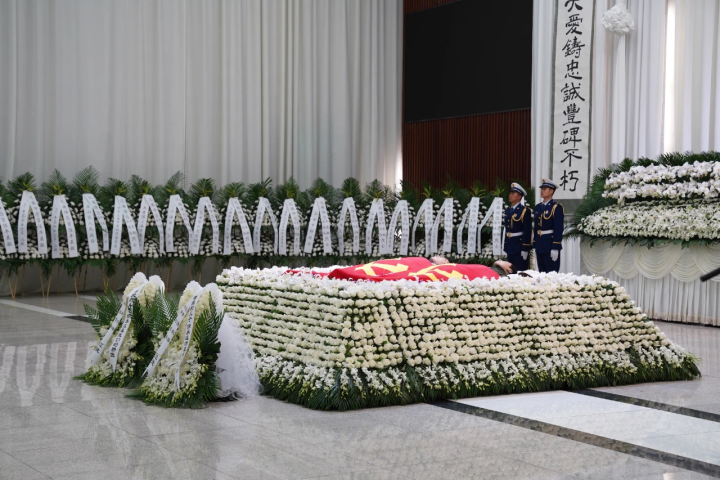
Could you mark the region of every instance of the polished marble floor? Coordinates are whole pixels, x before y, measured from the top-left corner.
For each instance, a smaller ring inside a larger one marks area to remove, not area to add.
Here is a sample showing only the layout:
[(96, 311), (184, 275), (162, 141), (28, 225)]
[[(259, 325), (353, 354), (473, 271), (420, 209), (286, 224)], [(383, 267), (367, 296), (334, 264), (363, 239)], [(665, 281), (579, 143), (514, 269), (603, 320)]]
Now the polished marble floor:
[(264, 397), (215, 404), (204, 410), (166, 410), (125, 398), (122, 390), (91, 387), (72, 379), (83, 371), (87, 349), (94, 341), (93, 330), (83, 318), (83, 303), (93, 303), (92, 297), (58, 296), (45, 300), (38, 297), (0, 298), (0, 479), (56, 478), (61, 479), (279, 479), (571, 479), (695, 479), (720, 477), (720, 329), (658, 322), (668, 336), (702, 358), (702, 379), (691, 382), (671, 382), (599, 389), (587, 392), (547, 392), (347, 412), (317, 412)]

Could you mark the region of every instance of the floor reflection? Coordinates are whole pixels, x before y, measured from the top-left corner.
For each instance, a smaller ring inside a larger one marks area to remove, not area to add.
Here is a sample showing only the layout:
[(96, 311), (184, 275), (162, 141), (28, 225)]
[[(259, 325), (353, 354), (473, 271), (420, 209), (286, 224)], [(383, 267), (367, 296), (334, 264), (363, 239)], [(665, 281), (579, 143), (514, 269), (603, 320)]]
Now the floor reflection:
[(93, 347), (95, 342), (83, 341), (15, 346), (11, 345), (0, 346), (0, 357), (3, 361), (0, 365), (0, 395), (9, 390), (17, 391), (20, 398), (19, 406), (25, 407), (34, 405), (33, 399), (41, 391), (46, 391), (44, 395), (54, 401), (61, 402), (65, 400), (74, 377), (83, 372), (85, 359), (89, 350)]

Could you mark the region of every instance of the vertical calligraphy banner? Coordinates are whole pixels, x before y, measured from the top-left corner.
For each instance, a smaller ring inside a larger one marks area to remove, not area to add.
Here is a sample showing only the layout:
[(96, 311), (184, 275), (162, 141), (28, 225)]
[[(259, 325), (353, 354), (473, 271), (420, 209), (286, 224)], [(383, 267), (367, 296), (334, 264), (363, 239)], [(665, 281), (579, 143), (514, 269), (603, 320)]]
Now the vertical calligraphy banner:
[(580, 200), (585, 193), (591, 177), (590, 166), (590, 159), (592, 52), (594, 17), (594, 0), (557, 0), (554, 60), (552, 159), (551, 178), (559, 185), (553, 198), (571, 200)]

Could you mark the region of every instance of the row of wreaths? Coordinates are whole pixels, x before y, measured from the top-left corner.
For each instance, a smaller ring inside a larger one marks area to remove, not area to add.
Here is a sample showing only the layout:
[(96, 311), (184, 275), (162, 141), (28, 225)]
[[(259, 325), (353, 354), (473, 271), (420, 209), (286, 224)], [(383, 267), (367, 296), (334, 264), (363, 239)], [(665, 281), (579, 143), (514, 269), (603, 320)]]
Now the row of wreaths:
[(498, 255), (502, 252), (502, 213), (507, 189), (503, 184), (490, 191), (478, 183), (470, 189), (461, 189), (452, 181), (442, 190), (424, 186), (421, 191), (405, 185), (397, 190), (374, 181), (361, 188), (357, 180), (349, 177), (338, 190), (319, 178), (308, 190), (302, 191), (293, 179), (273, 188), (269, 181), (248, 185), (233, 182), (219, 189), (211, 179), (201, 179), (185, 191), (181, 174), (175, 174), (165, 184), (156, 186), (134, 175), (128, 182), (110, 178), (101, 186), (97, 171), (90, 167), (78, 173), (71, 182), (56, 170), (40, 187), (29, 173), (0, 185), (0, 266), (14, 274), (20, 265), (35, 262), (46, 268), (61, 264), (72, 275), (83, 265), (113, 261), (136, 263), (150, 261), (160, 266), (173, 262), (212, 257), (228, 259), (235, 255), (329, 257), (348, 256), (370, 258), (391, 255), (430, 255), (438, 253), (467, 258)]

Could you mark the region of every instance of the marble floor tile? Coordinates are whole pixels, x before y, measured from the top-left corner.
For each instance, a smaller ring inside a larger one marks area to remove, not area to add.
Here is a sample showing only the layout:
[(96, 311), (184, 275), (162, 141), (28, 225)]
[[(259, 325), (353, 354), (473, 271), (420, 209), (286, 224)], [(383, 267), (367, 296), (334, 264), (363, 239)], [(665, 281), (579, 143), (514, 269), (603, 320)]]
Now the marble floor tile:
[(184, 458), (157, 445), (121, 431), (114, 430), (105, 435), (94, 438), (66, 442), (52, 447), (35, 450), (24, 450), (12, 453), (13, 457), (40, 472), (51, 477), (111, 468), (124, 468), (149, 463), (170, 466)]
[(90, 417), (58, 404), (51, 405), (39, 405), (24, 407), (12, 407), (0, 409), (0, 432), (4, 429), (11, 428), (28, 427), (46, 425), (44, 426), (72, 423), (87, 423), (93, 421)]
[[(224, 474), (190, 459), (186, 459), (171, 463), (147, 463), (121, 468), (111, 468), (100, 470), (95, 470), (82, 473), (54, 476), (52, 480), (144, 480), (148, 479), (159, 480), (231, 480), (236, 478), (261, 479), (262, 477), (252, 475), (236, 477)], [(275, 480), (270, 477), (264, 477), (268, 480)]]
[[(342, 474), (317, 477), (312, 477), (312, 480), (408, 480), (409, 477), (400, 474), (399, 472), (395, 471), (380, 469), (371, 470)], [(311, 480), (309, 478), (303, 480)]]
[(143, 437), (173, 433), (208, 430), (244, 425), (245, 422), (223, 415), (207, 409), (203, 410), (173, 409), (164, 409), (148, 413), (123, 414), (116, 416), (102, 417), (96, 420), (102, 425), (110, 425), (130, 433), (139, 437)]
[(594, 446), (566, 440), (560, 445), (552, 443), (545, 447), (535, 446), (531, 448), (522, 447), (508, 449), (506, 455), (529, 464), (555, 470), (571, 477), (596, 480), (607, 479), (633, 479), (640, 475), (659, 475), (659, 477), (672, 473), (682, 472), (682, 469)]
[(720, 432), (713, 432), (709, 433), (698, 433), (682, 435), (649, 437), (633, 439), (632, 443), (658, 450), (718, 465), (720, 465)]
[(710, 432), (720, 432), (720, 423), (654, 410), (645, 410), (601, 415), (579, 416), (554, 419), (552, 423), (572, 429), (618, 440), (627, 441), (642, 438)]
[(514, 461), (510, 458), (496, 455), (489, 455), (479, 452), (471, 457), (447, 461), (423, 463), (418, 463), (395, 468), (392, 470), (410, 479), (426, 480), (442, 478), (484, 480), (523, 480), (527, 479), (568, 480), (573, 478), (555, 471), (542, 468), (519, 461)]
[(4, 480), (25, 480), (48, 479), (49, 477), (19, 461), (6, 453), (0, 452), (0, 478)]

